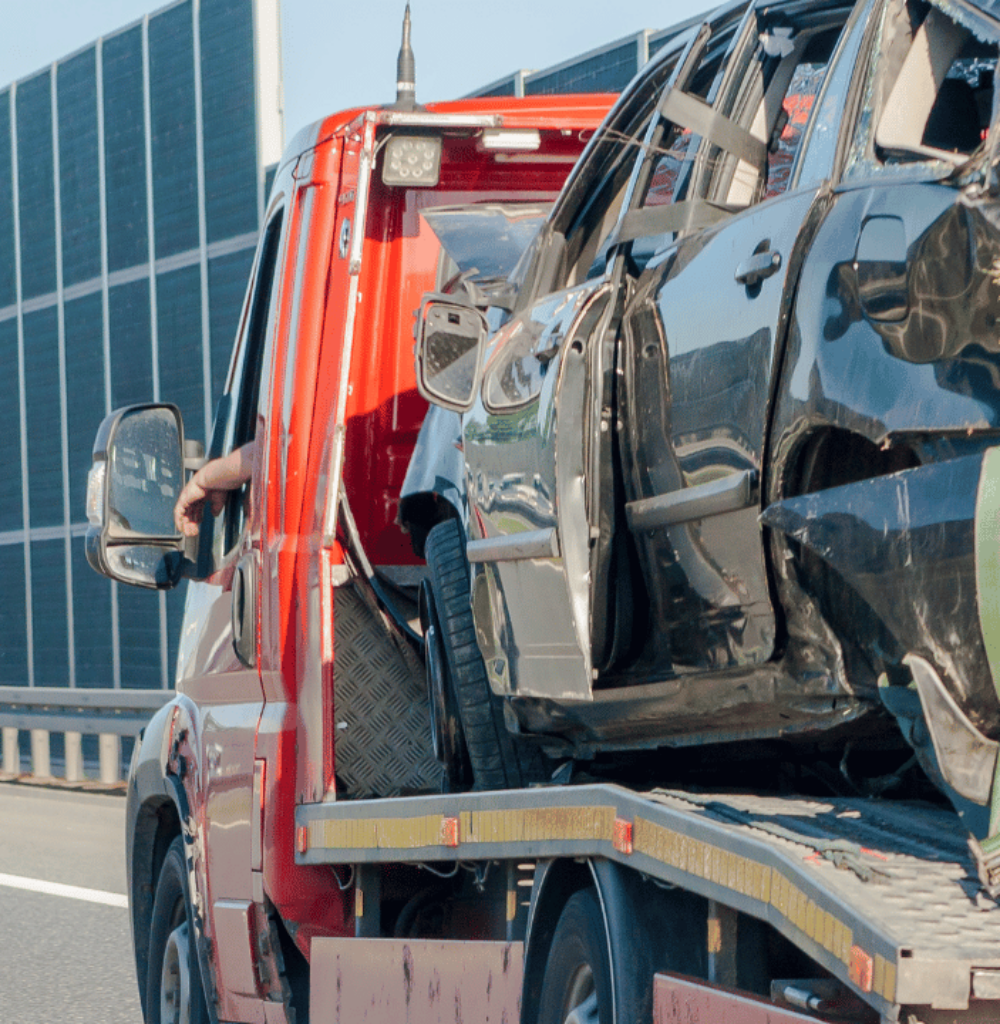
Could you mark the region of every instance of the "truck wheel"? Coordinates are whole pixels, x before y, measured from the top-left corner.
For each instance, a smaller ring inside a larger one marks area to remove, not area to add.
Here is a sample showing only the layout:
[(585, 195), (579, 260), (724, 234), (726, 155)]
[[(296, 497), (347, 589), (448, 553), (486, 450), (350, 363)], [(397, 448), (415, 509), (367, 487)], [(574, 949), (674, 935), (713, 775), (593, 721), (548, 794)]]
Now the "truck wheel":
[(147, 1024), (208, 1024), (209, 1020), (193, 931), (190, 925), (191, 917), (183, 839), (177, 836), (169, 848), (162, 866), (156, 888), (152, 914), (146, 994)]
[(611, 1024), (614, 1019), (612, 1003), (611, 965), (607, 934), (601, 910), (592, 889), (577, 891), (567, 902), (554, 932), (542, 983), (537, 1024)]
[(430, 573), (431, 590), (448, 671), (453, 688), (474, 782), (473, 788), (479, 790), (516, 788), (543, 776), (541, 754), (536, 750), (517, 743), (504, 724), (502, 704), (490, 688), (481, 654), (477, 645), (470, 601), (470, 578), (463, 533), (459, 523), (453, 519), (437, 524), (426, 537), (425, 554)]

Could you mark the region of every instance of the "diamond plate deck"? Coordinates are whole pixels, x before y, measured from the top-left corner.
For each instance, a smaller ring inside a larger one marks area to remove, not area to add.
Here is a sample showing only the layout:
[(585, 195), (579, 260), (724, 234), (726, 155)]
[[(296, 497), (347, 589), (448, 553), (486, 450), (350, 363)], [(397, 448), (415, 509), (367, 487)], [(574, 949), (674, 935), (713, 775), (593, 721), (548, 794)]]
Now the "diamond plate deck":
[(416, 671), (419, 666), (408, 664), (388, 633), (351, 584), (336, 589), (334, 611), (335, 661), (335, 757), (337, 777), (347, 798), (361, 799), (440, 789), (442, 771), (432, 751), (428, 700), (423, 676)]
[(823, 905), (847, 905), (870, 922), (870, 935), (855, 927), (855, 940), (870, 949), (883, 944), (896, 949), (898, 1003), (925, 1002), (931, 984), (951, 989), (951, 995), (937, 995), (946, 1005), (963, 1004), (969, 995), (968, 978), (945, 981), (946, 962), (1000, 969), (1000, 908), (982, 892), (959, 819), (951, 811), (926, 805), (841, 799), (825, 801), (793, 800), (728, 794), (713, 796), (663, 792), (649, 797), (668, 807), (716, 821), (736, 836), (760, 836), (798, 862), (797, 869), (824, 893)]

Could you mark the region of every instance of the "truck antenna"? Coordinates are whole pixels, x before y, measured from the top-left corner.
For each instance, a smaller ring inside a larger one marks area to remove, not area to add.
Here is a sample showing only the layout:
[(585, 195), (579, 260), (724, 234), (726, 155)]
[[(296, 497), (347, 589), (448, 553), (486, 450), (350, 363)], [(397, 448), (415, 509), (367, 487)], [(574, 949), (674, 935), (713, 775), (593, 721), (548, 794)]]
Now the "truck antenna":
[(405, 10), (402, 32), (402, 41), (397, 60), (397, 94), (394, 109), (411, 111), (417, 108), (415, 97), (415, 60), (410, 40), (411, 33), (410, 5), (408, 0)]

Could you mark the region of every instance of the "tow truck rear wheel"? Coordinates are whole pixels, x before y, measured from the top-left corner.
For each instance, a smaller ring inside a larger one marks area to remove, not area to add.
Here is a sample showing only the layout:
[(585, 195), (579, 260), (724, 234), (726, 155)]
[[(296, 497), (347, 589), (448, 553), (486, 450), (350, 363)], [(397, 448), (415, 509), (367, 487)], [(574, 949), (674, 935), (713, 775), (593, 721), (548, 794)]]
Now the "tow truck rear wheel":
[(544, 774), (541, 754), (537, 749), (518, 743), (506, 729), (501, 701), (492, 693), (475, 636), (475, 627), (470, 602), (470, 577), (463, 532), (457, 520), (450, 519), (436, 525), (428, 534), (425, 545), (425, 556), (430, 572), (430, 583), (436, 621), (440, 624), (448, 681), (453, 692), (474, 782), (473, 788), (479, 790), (515, 788), (536, 780)]
[(169, 848), (162, 866), (156, 888), (152, 914), (146, 994), (146, 1015), (148, 1024), (208, 1024), (209, 1019), (191, 921), (191, 905), (182, 837), (177, 837)]
[(600, 906), (592, 890), (586, 889), (577, 892), (567, 901), (554, 932), (543, 979), (536, 1024), (612, 1024), (614, 1017), (612, 1004), (611, 963), (607, 934)]

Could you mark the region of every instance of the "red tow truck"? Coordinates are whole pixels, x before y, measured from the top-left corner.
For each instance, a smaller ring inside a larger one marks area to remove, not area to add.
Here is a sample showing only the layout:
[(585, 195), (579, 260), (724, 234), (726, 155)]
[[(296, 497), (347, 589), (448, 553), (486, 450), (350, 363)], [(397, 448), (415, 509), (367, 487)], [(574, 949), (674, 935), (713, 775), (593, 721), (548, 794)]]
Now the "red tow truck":
[[(885, 10), (908, 32), (929, 5), (891, 3), (731, 2), (652, 65), (657, 91), (630, 89), (587, 149), (612, 97), (507, 99), (361, 109), (333, 115), (296, 136), (278, 168), (208, 456), (224, 456), (253, 442), (253, 477), (188, 541), (174, 530), (173, 508), (186, 474), (205, 462), (173, 406), (155, 403), (116, 411), (100, 426), (88, 493), (88, 555), (99, 572), (150, 589), (188, 584), (174, 698), (149, 724), (136, 747), (128, 784), (128, 888), (138, 984), (148, 1024), (191, 1022), (561, 1024), (985, 1024), (1000, 1021), (1000, 911), (975, 878), (958, 816), (942, 803), (826, 795), (804, 771), (758, 783), (772, 762), (755, 761), (753, 744), (708, 747), (695, 772), (672, 773), (670, 751), (630, 749), (627, 721), (608, 763), (576, 757), (553, 735), (517, 736), (516, 754), (467, 747), (496, 728), (498, 751), (520, 727), (509, 695), (496, 688), (457, 713), (447, 679), (491, 644), (465, 625), (471, 589), (462, 557), (435, 578), (429, 608), (426, 568), (399, 525), (400, 489), (426, 413), (414, 370), (414, 310), (447, 347), (469, 339), (465, 311), (489, 306), (493, 327), (511, 311), (510, 282), (524, 279), (523, 251), (537, 282), (570, 250), (583, 285), (602, 276), (627, 291), (607, 237), (628, 241), (628, 165), (665, 152), (656, 119), (695, 124), (678, 135), (733, 150), (705, 166), (739, 170), (769, 157), (754, 128), (756, 104), (777, 124), (780, 107), (730, 76), (726, 90), (712, 89), (729, 53), (742, 54), (751, 85), (759, 69), (848, 60), (843, 94), (857, 53), (879, 53), (872, 9)], [(528, 509), (486, 508), (538, 580), (558, 568), (559, 550), (539, 547)], [(559, 342), (555, 328), (531, 336), (507, 383), (550, 395)], [(700, 218), (753, 217), (733, 202), (676, 203), (648, 215), (669, 236)], [(512, 400), (476, 444), (536, 443)], [(439, 506), (454, 479), (426, 488), (409, 522), (461, 522), (460, 509)], [(960, 42), (981, 27), (969, 3), (948, 1), (930, 18)], [(570, 320), (570, 291), (544, 299), (552, 324)], [(512, 473), (500, 481), (535, 499), (546, 482)], [(746, 294), (778, 266), (762, 250)], [(564, 181), (579, 156), (598, 172)], [(577, 328), (565, 330), (566, 348), (585, 350)], [(534, 243), (533, 231), (556, 201), (554, 219)], [(610, 689), (602, 697), (628, 706), (629, 691)], [(421, 304), (427, 291), (463, 299)], [(727, 196), (752, 199), (741, 178)], [(581, 223), (587, 244), (565, 246)], [(447, 378), (450, 360), (423, 369)], [(449, 631), (448, 666), (436, 632)], [(498, 651), (514, 646), (500, 623)]]
[(399, 490), (427, 405), (415, 390), (413, 316), (423, 296), (461, 275), (430, 226), (436, 215), (461, 235), (464, 219), (502, 223), (487, 250), (495, 265), (472, 275), (505, 277), (611, 103), (611, 96), (484, 100), (346, 111), (310, 126), (291, 141), (277, 171), (208, 456), (217, 457), (256, 440), (253, 478), (185, 549), (169, 517), (183, 474), (180, 453), (187, 447), (189, 468), (200, 463), (174, 406), (135, 407), (111, 415), (101, 429), (92, 483), (92, 557), (101, 570), (123, 582), (164, 588), (189, 578), (174, 700), (149, 724), (137, 746), (129, 783), (129, 887), (137, 974), (147, 1020), (261, 1021), (307, 1019), (309, 965), (316, 939), (354, 934), (358, 897), (345, 872), (300, 861), (304, 828), (295, 821), (299, 805), (440, 789), (441, 770), (431, 747), (428, 704), (419, 656), (407, 634), (422, 566), (396, 521)]

